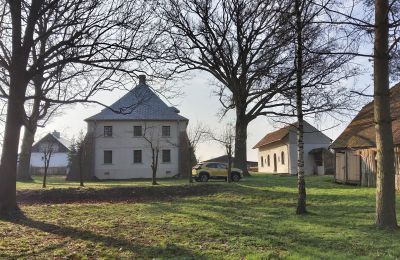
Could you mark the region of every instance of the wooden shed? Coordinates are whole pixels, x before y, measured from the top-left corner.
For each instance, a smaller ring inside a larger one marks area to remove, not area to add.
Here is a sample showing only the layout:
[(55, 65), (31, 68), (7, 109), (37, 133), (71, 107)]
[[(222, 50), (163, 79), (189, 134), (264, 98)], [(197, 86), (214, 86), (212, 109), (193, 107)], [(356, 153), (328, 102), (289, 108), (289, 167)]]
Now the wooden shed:
[[(374, 122), (373, 101), (365, 105), (344, 131), (333, 143), (331, 147), (335, 152), (335, 179), (337, 182), (344, 183), (356, 184), (364, 186), (372, 187), (376, 185), (376, 172), (377, 164), (376, 159), (375, 126)], [(395, 146), (394, 150), (395, 154), (395, 162), (394, 160), (396, 175), (396, 189), (400, 191), (400, 83), (391, 88), (390, 93), (390, 100), (392, 120), (393, 139)]]

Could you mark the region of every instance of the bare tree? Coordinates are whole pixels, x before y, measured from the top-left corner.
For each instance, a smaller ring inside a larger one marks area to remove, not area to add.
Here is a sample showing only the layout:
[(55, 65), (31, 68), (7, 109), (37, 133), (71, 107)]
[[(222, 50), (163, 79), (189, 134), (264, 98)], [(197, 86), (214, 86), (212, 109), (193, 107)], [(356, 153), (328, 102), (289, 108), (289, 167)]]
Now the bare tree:
[[(354, 51), (358, 46), (354, 40), (355, 35), (350, 35), (345, 31), (329, 27), (320, 22), (323, 18), (324, 8), (335, 4), (334, 2), (324, 1), (318, 6), (314, 0), (292, 0), (291, 5), (291, 19), (289, 23), (288, 33), (295, 39), (288, 47), (294, 49), (292, 59), (294, 65), (291, 69), (295, 76), (289, 84), (294, 88), (282, 94), (281, 98), (286, 99), (286, 104), (268, 113), (276, 116), (280, 122), (283, 117), (296, 117), (297, 123), (293, 125), (297, 130), (297, 161), (298, 193), (297, 214), (303, 214), (307, 213), (306, 204), (306, 188), (304, 174), (304, 117), (310, 115), (329, 114), (333, 115), (338, 113), (345, 114), (353, 110), (356, 104), (352, 90), (341, 86), (345, 80), (356, 75), (359, 71), (349, 65), (354, 56), (350, 54), (330, 55), (331, 52), (348, 49)], [(343, 37), (347, 38), (348, 42), (343, 42)]]
[(227, 182), (231, 182), (232, 180), (232, 173), (231, 175), (232, 163), (233, 153), (232, 149), (234, 145), (235, 141), (235, 129), (233, 125), (234, 124), (228, 123), (224, 128), (221, 133), (217, 133), (209, 132), (209, 136), (211, 140), (218, 142), (224, 148), (228, 158), (227, 169), (228, 172), (227, 177)]
[[(87, 145), (87, 139), (83, 131), (80, 131), (77, 137), (72, 139), (72, 143), (70, 148), (69, 146), (70, 152), (69, 150), (68, 156), (70, 171), (75, 171), (76, 169), (79, 173), (79, 182), (81, 187), (84, 187), (84, 166), (83, 168), (84, 161), (87, 155), (87, 150), (85, 146)], [(75, 164), (77, 164), (77, 168), (76, 166)]]
[[(7, 113), (3, 149), (0, 170), (0, 214), (6, 214), (16, 209), (16, 169), (20, 130), (22, 125), (28, 125), (24, 106), (26, 101), (37, 99), (54, 104), (69, 104), (79, 102), (87, 102), (100, 103), (90, 98), (100, 91), (116, 89), (124, 76), (134, 71), (152, 69), (151, 64), (142, 63), (138, 66), (131, 62), (141, 62), (147, 58), (146, 50), (155, 50), (153, 43), (158, 31), (152, 26), (143, 26), (149, 22), (148, 8), (140, 1), (131, 2), (119, 1), (51, 0), (36, 0), (31, 1), (17, 0), (0, 2), (1, 17), (0, 22), (0, 72), (7, 77), (0, 77), (0, 95), (7, 100)], [(49, 84), (50, 88), (42, 88), (40, 92), (29, 90), (30, 82), (40, 75), (60, 79), (66, 79), (63, 84)], [(120, 108), (125, 111), (130, 108)], [(78, 75), (81, 80), (76, 80)]]
[(210, 131), (205, 125), (199, 122), (188, 129), (188, 135), (189, 148), (190, 164), (189, 173), (188, 179), (189, 177), (189, 183), (193, 183), (192, 175), (191, 171), (193, 166), (197, 163), (196, 152), (199, 143), (206, 140), (208, 138)]
[(157, 180), (157, 173), (159, 161), (159, 154), (161, 147), (161, 134), (159, 130), (156, 126), (150, 126), (146, 124), (145, 125), (143, 135), (144, 140), (148, 143), (151, 151), (151, 155), (152, 161), (151, 165), (152, 175), (152, 185), (158, 185)]
[(53, 156), (58, 150), (58, 145), (54, 140), (49, 138), (49, 139), (42, 143), (40, 147), (40, 150), (42, 154), (42, 158), (44, 165), (44, 172), (43, 179), (42, 188), (46, 188), (48, 171), (51, 161), (51, 159)]
[(218, 87), (217, 93), (224, 108), (223, 114), (232, 109), (236, 111), (235, 158), (235, 166), (242, 169), (247, 173), (246, 161), (247, 153), (246, 149), (247, 129), (249, 122), (261, 115), (266, 115), (266, 110), (272, 107), (279, 106), (285, 100), (276, 100), (276, 96), (286, 90), (291, 77), (287, 73), (292, 64), (288, 64), (289, 51), (286, 47), (291, 40), (287, 33), (287, 16), (283, 10), (288, 10), (288, 1), (267, 0), (211, 1), (183, 0), (165, 0), (161, 16), (166, 20), (171, 43), (171, 54), (167, 56), (171, 61), (175, 61), (182, 65), (181, 73), (188, 70), (199, 70), (208, 72), (216, 79)]

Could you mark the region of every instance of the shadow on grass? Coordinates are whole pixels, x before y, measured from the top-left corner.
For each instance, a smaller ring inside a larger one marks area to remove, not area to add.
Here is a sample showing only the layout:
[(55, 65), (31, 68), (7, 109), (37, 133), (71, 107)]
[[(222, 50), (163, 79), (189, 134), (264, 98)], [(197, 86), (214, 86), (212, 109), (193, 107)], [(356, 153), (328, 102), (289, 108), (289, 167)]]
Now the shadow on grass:
[(166, 201), (181, 197), (198, 196), (202, 196), (214, 194), (220, 192), (223, 190), (229, 190), (231, 187), (216, 184), (214, 185), (188, 185), (166, 186), (159, 185), (151, 186), (118, 187), (98, 189), (92, 188), (83, 189), (77, 188), (60, 189), (38, 190), (23, 190), (17, 191), (17, 201), (21, 204), (47, 204), (70, 203), (90, 203), (113, 202), (138, 202), (161, 201)]
[[(102, 246), (116, 249), (120, 251), (128, 251), (134, 253), (135, 258), (156, 258), (161, 256), (164, 257), (181, 257), (197, 259), (203, 259), (203, 256), (192, 251), (175, 244), (168, 244), (164, 247), (154, 246), (148, 244), (138, 243), (113, 236), (106, 236), (89, 231), (71, 227), (57, 225), (29, 218), (21, 212), (20, 213), (11, 218), (1, 219), (10, 222), (14, 224), (23, 226), (63, 237), (67, 237), (76, 240), (80, 240), (89, 241), (97, 244), (101, 244)], [(12, 256), (12, 258), (25, 257), (32, 257), (43, 252), (50, 251), (60, 247), (65, 247), (65, 243), (49, 246), (39, 251)]]

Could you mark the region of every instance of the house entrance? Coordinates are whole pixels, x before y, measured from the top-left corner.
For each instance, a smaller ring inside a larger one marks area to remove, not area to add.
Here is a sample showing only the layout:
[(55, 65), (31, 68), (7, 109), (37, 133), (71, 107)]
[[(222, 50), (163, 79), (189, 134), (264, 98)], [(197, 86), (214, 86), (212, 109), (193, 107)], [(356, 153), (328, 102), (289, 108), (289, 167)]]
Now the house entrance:
[(273, 157), (274, 161), (274, 172), (277, 172), (277, 158), (275, 153), (274, 155), (274, 159)]

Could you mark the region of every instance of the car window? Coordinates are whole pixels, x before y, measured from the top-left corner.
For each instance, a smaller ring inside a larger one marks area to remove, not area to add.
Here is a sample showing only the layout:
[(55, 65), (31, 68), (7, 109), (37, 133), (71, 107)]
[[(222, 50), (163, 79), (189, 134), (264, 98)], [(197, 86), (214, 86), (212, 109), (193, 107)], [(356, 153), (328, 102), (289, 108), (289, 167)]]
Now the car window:
[(215, 163), (210, 163), (206, 165), (208, 166), (206, 167), (211, 168), (218, 168), (218, 165)]
[(227, 166), (224, 164), (219, 164), (219, 168), (222, 169), (227, 169)]

